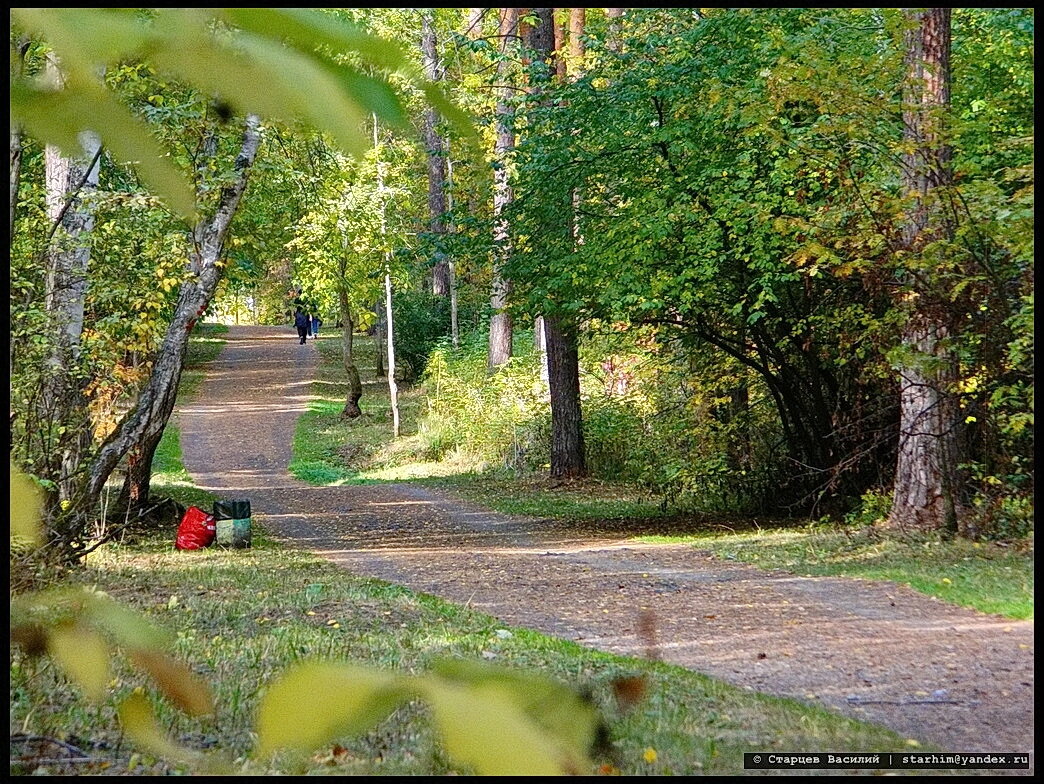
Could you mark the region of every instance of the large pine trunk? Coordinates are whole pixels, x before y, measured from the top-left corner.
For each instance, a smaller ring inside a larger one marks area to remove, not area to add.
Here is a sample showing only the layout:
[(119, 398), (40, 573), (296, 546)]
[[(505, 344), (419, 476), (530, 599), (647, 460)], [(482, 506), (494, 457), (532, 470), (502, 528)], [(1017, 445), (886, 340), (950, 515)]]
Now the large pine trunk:
[[(577, 478), (587, 474), (580, 393), (577, 325), (575, 318), (555, 308), (555, 303), (549, 303), (552, 309), (543, 317), (548, 384), (552, 414), (550, 472), (553, 478)], [(530, 39), (530, 47), (552, 65), (559, 81), (578, 75), (584, 51), (582, 37), (585, 21), (585, 9), (570, 9), (567, 60), (565, 19), (555, 21), (552, 9), (532, 9), (540, 22)], [(576, 217), (579, 194), (574, 191), (564, 211), (565, 225), (547, 228), (552, 232), (563, 231), (577, 244), (583, 242)]]
[[(900, 439), (889, 525), (900, 528), (957, 530), (959, 513), (958, 476), (960, 421), (952, 387), (956, 377), (956, 358), (950, 344), (951, 330), (946, 318), (947, 306), (933, 295), (927, 273), (910, 275), (904, 301), (900, 303), (909, 313), (903, 333), (904, 360), (899, 370), (900, 396)], [(936, 189), (950, 184), (950, 150), (944, 138), (943, 122), (949, 107), (950, 10), (943, 7), (907, 12), (911, 25), (906, 36), (907, 77), (904, 98), (904, 139), (910, 144), (903, 160), (903, 188), (911, 203), (903, 238), (904, 250), (911, 255), (919, 254), (928, 243), (948, 238), (950, 231), (940, 211)]]
[(956, 379), (955, 363), (944, 346), (948, 332), (934, 319), (915, 313), (904, 329), (903, 338), (907, 350), (915, 353), (919, 360), (900, 369), (900, 438), (890, 524), (903, 528), (957, 530), (957, 462), (958, 458), (957, 405), (949, 389)]
[[(439, 114), (434, 108), (430, 107), (424, 111), (422, 122), (422, 134), (427, 152), (429, 225), (429, 231), (440, 240), (445, 231), (446, 196), (445, 192), (446, 170), (445, 142), (438, 132)], [(439, 66), (433, 9), (425, 9), (422, 18), (421, 50), (425, 75), (430, 82), (441, 81), (441, 70)], [(444, 297), (450, 295), (450, 273), (448, 261), (440, 248), (436, 253), (432, 279), (432, 291), (434, 295)]]
[[(514, 133), (509, 123), (511, 90), (509, 85), (501, 88), (496, 109), (497, 133), (494, 150), (496, 165), (494, 173), (493, 202), (494, 224), (494, 254), (491, 305), (492, 314), (489, 329), (488, 367), (492, 372), (512, 357), (513, 321), (506, 307), (512, 288), (511, 281), (502, 274), (502, 268), (510, 254), (510, 231), (503, 213), (506, 207), (514, 198), (508, 175), (507, 158), (515, 143)], [(509, 40), (517, 34), (519, 17), (518, 9), (506, 8), (501, 10), (499, 31), (503, 48), (507, 49)], [(507, 67), (502, 61), (497, 70), (497, 78), (502, 82), (507, 82)]]
[(585, 449), (583, 436), (576, 326), (572, 318), (549, 314), (544, 317), (551, 409), (552, 413), (550, 471), (552, 478), (576, 478), (586, 475)]

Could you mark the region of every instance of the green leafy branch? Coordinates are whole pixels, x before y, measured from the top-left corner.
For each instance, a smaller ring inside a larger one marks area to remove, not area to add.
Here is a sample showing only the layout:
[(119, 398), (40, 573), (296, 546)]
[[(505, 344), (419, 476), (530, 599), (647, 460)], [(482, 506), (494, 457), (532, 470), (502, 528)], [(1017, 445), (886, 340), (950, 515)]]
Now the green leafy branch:
[[(397, 72), (466, 137), (473, 135), (468, 117), (445, 97), (437, 86), (427, 83), (398, 47), (324, 13), (308, 9), (156, 9), (146, 14), (129, 9), (23, 8), (11, 10), (15, 25), (46, 40), (56, 54), (61, 69), (60, 86), (48, 78), (27, 77), (11, 69), (11, 121), (22, 126), (32, 135), (72, 156), (79, 154), (81, 133), (95, 132), (119, 161), (133, 164), (146, 184), (182, 217), (191, 218), (195, 211), (194, 194), (187, 177), (171, 162), (148, 128), (103, 85), (105, 67), (128, 59), (143, 58), (161, 71), (215, 96), (231, 109), (276, 120), (300, 119), (329, 135), (348, 154), (361, 155), (368, 143), (359, 129), (372, 112), (399, 130), (410, 127), (400, 98), (384, 76)], [(360, 68), (339, 61), (347, 53), (362, 64)], [(362, 69), (369, 68), (382, 76), (372, 76)]]

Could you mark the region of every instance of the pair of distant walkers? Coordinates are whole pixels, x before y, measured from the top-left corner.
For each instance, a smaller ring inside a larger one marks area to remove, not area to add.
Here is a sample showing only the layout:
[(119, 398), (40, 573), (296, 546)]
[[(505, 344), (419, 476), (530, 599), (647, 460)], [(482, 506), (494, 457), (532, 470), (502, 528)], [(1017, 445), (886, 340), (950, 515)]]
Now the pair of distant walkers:
[(304, 313), (300, 307), (297, 307), (295, 315), (295, 324), (300, 340), (300, 344), (305, 344), (307, 336), (311, 333), (313, 338), (317, 337), (319, 328), (322, 323), (321, 319), (317, 315)]

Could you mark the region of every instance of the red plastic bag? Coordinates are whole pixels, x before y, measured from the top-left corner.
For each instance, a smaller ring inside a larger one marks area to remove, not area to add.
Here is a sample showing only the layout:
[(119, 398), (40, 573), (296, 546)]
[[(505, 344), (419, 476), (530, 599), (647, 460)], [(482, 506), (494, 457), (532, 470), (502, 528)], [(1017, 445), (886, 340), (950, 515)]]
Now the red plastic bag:
[(188, 508), (178, 528), (175, 545), (178, 550), (191, 550), (203, 548), (213, 543), (216, 535), (216, 525), (214, 516), (192, 505)]

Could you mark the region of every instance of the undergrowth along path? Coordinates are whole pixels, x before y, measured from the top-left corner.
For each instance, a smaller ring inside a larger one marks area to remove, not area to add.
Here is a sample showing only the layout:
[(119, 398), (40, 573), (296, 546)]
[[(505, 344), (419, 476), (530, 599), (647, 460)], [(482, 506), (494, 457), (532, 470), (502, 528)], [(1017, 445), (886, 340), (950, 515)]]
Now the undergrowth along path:
[(658, 658), (764, 693), (820, 702), (850, 717), (878, 722), (910, 737), (957, 752), (1030, 751), (1033, 747), (1033, 625), (956, 607), (892, 583), (845, 578), (797, 576), (719, 560), (684, 545), (638, 544), (628, 539), (639, 532), (625, 521), (608, 523), (603, 537), (595, 539), (563, 522), (498, 514), (429, 489), (403, 483), (314, 488), (287, 473), (295, 421), (307, 409), (317, 358), (312, 342), (302, 346), (290, 327), (231, 327), (224, 350), (211, 365), (195, 401), (179, 409), (184, 464), (197, 485), (222, 497), (250, 499), (255, 522), (289, 545), (314, 551), (358, 574), (390, 581), (487, 612), (510, 625), (524, 626), (614, 653)]

